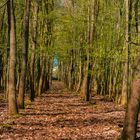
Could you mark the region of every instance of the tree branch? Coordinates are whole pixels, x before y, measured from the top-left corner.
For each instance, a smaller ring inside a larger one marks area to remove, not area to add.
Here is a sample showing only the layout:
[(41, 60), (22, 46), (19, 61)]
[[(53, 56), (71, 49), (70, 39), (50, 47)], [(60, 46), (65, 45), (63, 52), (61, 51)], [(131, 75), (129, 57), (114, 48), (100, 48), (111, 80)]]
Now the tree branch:
[(135, 42), (130, 41), (126, 41), (130, 44), (134, 44), (132, 45), (140, 46), (140, 44)]
[(9, 0), (5, 0), (7, 1), (1, 5), (0, 4), (0, 9), (1, 9), (6, 5)]

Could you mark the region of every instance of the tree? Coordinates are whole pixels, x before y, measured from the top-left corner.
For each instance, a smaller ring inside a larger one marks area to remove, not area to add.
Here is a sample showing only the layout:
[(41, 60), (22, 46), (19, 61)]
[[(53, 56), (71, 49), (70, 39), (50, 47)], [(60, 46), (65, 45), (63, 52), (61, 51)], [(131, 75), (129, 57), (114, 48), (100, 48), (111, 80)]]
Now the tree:
[[(136, 64), (134, 66), (134, 70), (133, 68), (134, 73), (133, 74), (133, 78), (131, 87), (131, 91), (129, 99), (128, 104), (126, 111), (124, 122), (123, 131), (122, 129), (121, 139), (124, 140), (134, 140), (136, 139), (136, 135), (137, 129), (138, 118), (140, 103), (140, 96), (139, 91), (140, 93), (140, 70), (140, 55), (138, 52), (136, 59)], [(135, 19), (136, 25), (135, 23), (136, 31), (137, 36), (138, 34), (138, 20), (137, 22), (138, 11), (137, 6), (138, 8), (138, 2), (139, 1), (135, 0)], [(129, 27), (130, 28), (132, 27), (129, 25), (130, 19), (132, 15), (130, 14), (129, 18), (128, 19), (128, 38), (131, 34)], [(130, 0), (129, 1), (125, 1), (130, 4), (129, 12), (131, 12), (132, 5), (132, 1)]]
[(19, 87), (18, 103), (19, 108), (24, 108), (24, 99), (26, 88), (25, 86), (26, 82), (26, 74), (27, 76), (26, 72), (27, 73), (26, 69), (27, 71), (27, 66), (28, 54), (29, 38), (29, 20), (30, 16), (29, 18), (30, 14), (30, 0), (26, 0), (25, 12), (24, 19), (24, 41), (23, 56), (22, 65), (21, 69), (21, 73)]
[(87, 61), (84, 63), (86, 63), (85, 66), (85, 74), (82, 85), (81, 89), (81, 93), (82, 91), (84, 96), (85, 96), (85, 100), (88, 101), (90, 100), (90, 93), (92, 80), (93, 74), (92, 76), (93, 66), (94, 64), (92, 55), (94, 48), (93, 49), (94, 45), (94, 40), (96, 33), (96, 24), (98, 16), (99, 8), (98, 10), (99, 6), (98, 0), (91, 1), (91, 4), (89, 5), (88, 12), (88, 23), (87, 40), (88, 46), (86, 52), (86, 57)]
[(140, 103), (140, 93), (139, 95), (140, 89), (140, 85), (139, 87), (140, 83), (140, 56), (138, 56), (137, 63), (134, 69), (134, 78), (132, 84), (130, 98), (128, 104), (128, 105), (125, 116), (123, 129), (121, 137), (122, 140), (135, 140), (136, 138), (136, 132), (137, 128), (138, 118)]
[(30, 76), (30, 87), (31, 91), (30, 100), (33, 101), (34, 101), (35, 95), (35, 52), (37, 44), (37, 36), (38, 22), (39, 22), (38, 20), (39, 6), (39, 2), (35, 2), (37, 1), (33, 2), (33, 7), (32, 10), (33, 8), (32, 16), (33, 16), (32, 20), (33, 18), (32, 22), (31, 31), (32, 29), (31, 34), (32, 50), (31, 57)]
[(13, 0), (9, 0), (7, 4), (8, 4), (9, 10), (8, 8), (10, 15), (9, 13), (10, 19), (10, 26), (9, 24), (10, 28), (10, 53), (9, 68), (9, 81), (8, 90), (9, 88), (8, 93), (8, 101), (9, 113), (10, 115), (14, 115), (18, 113), (17, 102), (16, 95), (16, 91), (15, 76), (16, 60), (16, 48), (15, 39), (16, 41), (15, 34), (15, 22), (14, 9)]
[(121, 103), (124, 106), (128, 105), (127, 104), (129, 93), (130, 87), (129, 89), (130, 85), (130, 67), (129, 69), (130, 61), (130, 43), (128, 42), (131, 42), (131, 29), (132, 13), (132, 1), (130, 0), (125, 0), (126, 17), (126, 26), (125, 41), (125, 48), (124, 48), (126, 56), (126, 59), (124, 67), (123, 82), (122, 88)]

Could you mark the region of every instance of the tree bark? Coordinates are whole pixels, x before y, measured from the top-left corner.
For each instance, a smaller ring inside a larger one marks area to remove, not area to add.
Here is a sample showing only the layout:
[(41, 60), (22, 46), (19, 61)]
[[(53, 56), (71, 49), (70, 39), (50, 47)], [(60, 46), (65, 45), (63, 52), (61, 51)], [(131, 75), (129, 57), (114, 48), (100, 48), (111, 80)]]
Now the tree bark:
[(37, 40), (37, 31), (38, 21), (38, 17), (39, 7), (37, 2), (34, 2), (34, 6), (33, 17), (33, 27), (32, 31), (33, 29), (31, 38), (32, 40), (32, 48), (31, 61), (30, 76), (30, 83), (31, 93), (30, 100), (33, 101), (34, 101), (35, 95), (35, 83), (34, 85), (35, 79), (35, 71), (34, 73), (35, 65), (35, 57), (36, 59), (35, 54), (35, 52)]
[(16, 59), (16, 51), (15, 36), (15, 20), (14, 11), (13, 0), (9, 0), (7, 4), (9, 4), (9, 10), (8, 8), (10, 15), (10, 57), (9, 66), (10, 64), (9, 69), (9, 83), (8, 90), (9, 88), (8, 93), (8, 110), (10, 115), (16, 115), (18, 112), (17, 104), (16, 93), (15, 75)]
[(130, 55), (130, 46), (129, 42), (131, 41), (131, 22), (132, 16), (131, 18), (132, 14), (131, 16), (132, 12), (132, 0), (125, 0), (126, 16), (126, 27), (125, 40), (126, 38), (125, 42), (125, 46), (124, 51), (125, 49), (126, 58), (124, 68), (123, 81), (122, 86), (123, 84), (122, 88), (121, 103), (124, 106), (128, 105), (127, 104), (129, 93), (130, 88), (128, 87), (130, 87), (129, 76), (129, 69), (130, 57), (129, 59)]
[(44, 79), (45, 71), (46, 59), (43, 55), (41, 58), (42, 64), (41, 62), (41, 67), (42, 65), (41, 72), (39, 82), (38, 91), (37, 95), (40, 96), (42, 92), (44, 80), (46, 79)]
[(121, 137), (121, 140), (135, 140), (136, 138), (136, 133), (138, 118), (139, 109), (140, 101), (140, 93), (139, 95), (140, 91), (140, 58), (138, 58), (137, 64), (134, 70), (134, 78), (132, 83), (132, 87), (131, 87), (132, 89), (126, 112), (124, 123), (123, 129)]
[[(140, 93), (139, 95), (140, 91), (140, 54), (138, 54), (137, 58), (137, 62), (134, 68), (134, 76), (131, 87), (131, 92), (127, 108), (125, 116), (124, 124), (121, 136), (121, 140), (135, 140), (136, 138), (136, 132), (137, 128), (138, 118), (140, 103)], [(131, 11), (132, 1), (130, 0), (129, 3), (130, 1), (130, 6), (129, 11)], [(138, 0), (136, 0), (136, 4), (138, 4), (137, 1)], [(131, 18), (131, 14), (130, 17), (128, 18)], [(136, 13), (135, 13), (136, 15), (138, 14)], [(129, 32), (128, 32), (129, 34), (131, 33)], [(134, 11), (137, 12), (139, 11)], [(129, 27), (130, 29), (130, 26)]]
[(24, 99), (26, 87), (25, 88), (26, 78), (26, 72), (27, 66), (28, 54), (29, 38), (29, 24), (30, 8), (30, 0), (26, 0), (25, 14), (24, 19), (24, 43), (23, 54), (23, 58), (21, 72), (19, 87), (18, 103), (19, 108), (22, 108), (23, 110), (24, 106)]
[(85, 70), (86, 68), (84, 79), (82, 84), (82, 88), (80, 88), (84, 91), (81, 91), (85, 97), (85, 100), (88, 101), (90, 100), (90, 94), (92, 79), (93, 62), (92, 54), (93, 50), (93, 41), (95, 37), (96, 27), (95, 23), (96, 23), (98, 15), (99, 10), (98, 7), (98, 0), (93, 0), (91, 4), (88, 8), (88, 23), (87, 40), (88, 46), (86, 50), (86, 65)]

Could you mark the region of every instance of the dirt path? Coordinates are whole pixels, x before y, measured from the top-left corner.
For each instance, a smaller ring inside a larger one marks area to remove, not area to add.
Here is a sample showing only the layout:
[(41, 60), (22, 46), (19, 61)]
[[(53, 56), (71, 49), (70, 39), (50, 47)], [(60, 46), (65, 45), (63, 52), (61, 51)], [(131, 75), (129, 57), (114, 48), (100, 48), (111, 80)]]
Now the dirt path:
[(14, 140), (109, 140), (113, 139), (118, 136), (120, 131), (124, 115), (124, 112), (122, 108), (109, 101), (105, 101), (101, 98), (97, 97), (94, 97), (94, 102), (87, 103), (75, 94), (72, 94), (71, 92), (64, 88), (62, 83), (58, 82), (53, 82), (53, 86), (51, 90), (44, 94), (40, 97), (36, 98), (35, 102), (29, 104), (26, 109), (21, 111), (19, 116), (13, 118), (9, 117), (2, 120), (2, 114), (1, 112), (0, 127), (0, 139), (3, 140), (7, 139)]

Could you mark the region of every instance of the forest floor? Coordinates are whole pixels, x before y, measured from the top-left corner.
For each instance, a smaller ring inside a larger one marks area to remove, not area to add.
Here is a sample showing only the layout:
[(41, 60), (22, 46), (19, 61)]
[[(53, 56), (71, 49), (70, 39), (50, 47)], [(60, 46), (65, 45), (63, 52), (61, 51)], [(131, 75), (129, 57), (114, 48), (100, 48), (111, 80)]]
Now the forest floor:
[(0, 140), (58, 140), (112, 140), (119, 136), (122, 127), (124, 116), (124, 110), (121, 106), (117, 105), (112, 102), (107, 100), (102, 97), (98, 96), (94, 96), (91, 102), (86, 102), (74, 93), (65, 88), (63, 84), (59, 82), (54, 81), (51, 89), (39, 97), (36, 98), (34, 102), (28, 102), (25, 109), (20, 111), (20, 115), (14, 116), (16, 117), (11, 117), (7, 116), (6, 103), (3, 101), (1, 101), (0, 106)]

